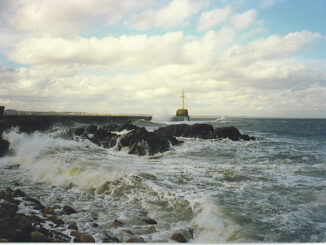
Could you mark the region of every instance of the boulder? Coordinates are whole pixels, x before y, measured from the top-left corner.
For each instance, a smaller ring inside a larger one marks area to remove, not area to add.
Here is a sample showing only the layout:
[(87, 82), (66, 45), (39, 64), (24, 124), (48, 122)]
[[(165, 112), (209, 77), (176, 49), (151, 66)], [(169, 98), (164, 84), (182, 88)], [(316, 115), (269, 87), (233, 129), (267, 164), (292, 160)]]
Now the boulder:
[(70, 215), (71, 214), (77, 213), (77, 211), (71, 207), (67, 205), (66, 204), (63, 208), (63, 212), (66, 214)]
[(212, 125), (206, 124), (201, 124), (195, 123), (197, 124), (192, 125), (185, 130), (182, 135), (184, 137), (199, 138), (206, 139), (210, 139), (215, 138), (214, 133), (214, 127), (213, 129)]
[(171, 240), (172, 239), (180, 243), (186, 243), (187, 241), (181, 233), (175, 233), (171, 236)]
[(2, 139), (2, 137), (0, 134), (0, 157), (1, 157), (6, 154), (9, 148), (9, 142), (6, 140)]
[(77, 242), (86, 243), (95, 243), (95, 238), (94, 240), (93, 236), (87, 234), (83, 234), (79, 237), (79, 241)]
[(255, 140), (255, 137), (251, 137), (247, 135), (241, 134), (239, 130), (237, 128), (233, 127), (223, 127), (221, 128), (215, 128), (214, 133), (216, 138), (220, 139), (224, 138), (228, 138), (234, 141), (237, 141), (241, 139), (244, 140), (248, 141), (251, 140)]
[(12, 203), (8, 202), (4, 202), (0, 203), (0, 217), (11, 217), (15, 216), (17, 211), (18, 211), (18, 206)]
[(125, 242), (128, 243), (143, 243), (146, 241), (141, 237), (133, 237), (135, 238), (130, 238)]
[(30, 242), (49, 242), (52, 240), (49, 238), (44, 234), (38, 231), (34, 231), (30, 233)]
[(91, 138), (89, 138), (92, 142), (98, 145), (107, 148), (115, 147), (118, 136), (118, 135), (114, 133), (112, 133), (103, 127), (99, 128), (98, 128)]
[(90, 126), (86, 127), (86, 131), (87, 133), (92, 134), (96, 133), (97, 129), (97, 126), (95, 125), (88, 125)]
[(75, 230), (77, 231), (78, 229), (78, 227), (76, 223), (75, 222), (71, 223), (68, 227), (68, 229)]
[(54, 215), (54, 209), (50, 207), (44, 207), (46, 208), (42, 209), (42, 213), (46, 215)]
[(15, 189), (13, 193), (13, 196), (16, 197), (25, 197), (26, 195), (24, 192), (19, 189)]
[(147, 224), (156, 224), (158, 223), (154, 220), (150, 218), (146, 218), (142, 220)]
[(118, 146), (120, 150), (123, 147), (129, 147), (129, 149), (128, 153), (131, 154), (136, 154), (141, 156), (146, 155), (153, 155), (160, 152), (164, 152), (169, 150), (170, 148), (170, 143), (168, 139), (168, 138), (160, 136), (152, 132), (148, 132), (145, 128), (140, 128), (132, 131), (126, 134), (122, 137), (121, 138)]
[(124, 223), (116, 219), (113, 221), (113, 225), (117, 227), (121, 227), (124, 226)]
[(190, 125), (184, 124), (176, 124), (174, 125), (170, 125), (165, 127), (161, 127), (153, 132), (160, 136), (169, 138), (174, 136), (178, 137), (183, 136), (184, 132), (190, 128)]

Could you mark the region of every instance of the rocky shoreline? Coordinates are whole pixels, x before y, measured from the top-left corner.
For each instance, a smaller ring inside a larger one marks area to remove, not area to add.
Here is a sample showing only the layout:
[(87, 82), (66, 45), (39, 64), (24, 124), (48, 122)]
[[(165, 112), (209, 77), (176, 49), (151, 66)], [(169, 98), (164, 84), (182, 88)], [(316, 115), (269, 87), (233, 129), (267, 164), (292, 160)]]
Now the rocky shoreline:
[[(76, 210), (70, 206), (66, 205), (61, 206), (57, 205), (51, 206), (44, 206), (41, 201), (33, 197), (28, 196), (20, 189), (14, 189), (8, 188), (4, 190), (0, 190), (0, 242), (69, 242), (92, 243), (96, 242), (111, 243), (117, 243), (124, 242), (128, 243), (139, 242), (146, 242), (141, 236), (134, 234), (132, 230), (123, 228), (128, 225), (117, 219), (112, 222), (113, 226), (120, 229), (122, 233), (128, 234), (129, 238), (123, 241), (120, 240), (116, 237), (109, 235), (110, 232), (105, 233), (105, 238), (101, 240), (96, 240), (92, 235), (78, 231), (78, 226), (75, 222), (65, 223), (63, 217), (86, 211), (84, 210)], [(171, 239), (177, 242), (183, 243), (193, 238), (193, 231), (191, 228), (186, 234), (176, 233), (172, 234)], [(158, 225), (156, 221), (150, 218), (143, 218), (142, 221), (145, 225), (153, 226)], [(93, 226), (99, 226), (95, 222)]]

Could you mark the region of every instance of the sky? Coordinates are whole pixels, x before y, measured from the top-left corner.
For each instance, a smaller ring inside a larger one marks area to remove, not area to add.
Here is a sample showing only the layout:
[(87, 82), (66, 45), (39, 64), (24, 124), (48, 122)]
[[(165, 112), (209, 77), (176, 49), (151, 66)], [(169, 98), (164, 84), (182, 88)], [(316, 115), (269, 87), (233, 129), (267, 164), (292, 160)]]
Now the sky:
[(273, 117), (303, 117), (326, 118), (326, 0), (124, 0), (22, 0), (18, 1), (0, 0), (0, 104), (9, 109), (41, 111), (168, 115), (174, 114), (179, 105), (180, 90), (185, 90), (185, 106), (191, 115)]

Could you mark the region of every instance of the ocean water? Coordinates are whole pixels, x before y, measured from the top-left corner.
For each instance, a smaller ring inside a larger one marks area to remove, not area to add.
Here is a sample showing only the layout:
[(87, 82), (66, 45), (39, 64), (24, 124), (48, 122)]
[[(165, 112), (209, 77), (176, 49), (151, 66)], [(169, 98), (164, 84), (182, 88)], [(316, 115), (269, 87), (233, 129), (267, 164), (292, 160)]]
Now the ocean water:
[[(124, 241), (130, 236), (120, 229), (128, 229), (148, 242), (172, 242), (171, 235), (175, 232), (180, 232), (189, 238), (193, 229), (193, 238), (188, 241), (193, 243), (264, 242), (326, 242), (326, 119), (263, 119), (219, 118), (193, 121), (187, 123), (209, 123), (214, 127), (235, 126), (243, 133), (257, 137), (256, 141), (209, 140), (181, 138), (185, 144), (173, 147), (170, 151), (152, 156), (142, 156), (130, 155), (114, 148), (108, 149), (101, 148), (89, 141), (80, 139), (71, 140), (61, 137), (61, 133), (67, 129), (58, 126), (46, 133), (36, 132), (32, 134), (19, 133), (14, 129), (2, 135), (11, 142), (10, 154), (0, 159), (1, 187), (16, 186), (41, 200), (45, 205), (68, 204), (79, 210), (88, 211), (64, 217), (66, 222), (75, 221), (82, 232), (92, 234), (98, 242), (108, 233)], [(173, 122), (152, 119), (153, 121), (136, 120), (135, 125), (146, 127), (149, 131)], [(146, 225), (140, 220), (145, 217), (149, 217), (157, 221), (158, 225)], [(113, 227), (112, 222), (116, 219), (123, 221), (126, 225), (122, 228)], [(96, 221), (99, 227), (91, 226)]]

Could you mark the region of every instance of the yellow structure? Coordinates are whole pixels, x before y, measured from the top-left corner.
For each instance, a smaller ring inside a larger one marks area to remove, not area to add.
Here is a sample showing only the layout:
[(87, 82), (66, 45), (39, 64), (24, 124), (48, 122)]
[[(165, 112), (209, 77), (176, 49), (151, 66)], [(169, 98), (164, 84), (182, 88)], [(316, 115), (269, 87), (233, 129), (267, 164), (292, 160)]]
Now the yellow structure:
[(180, 100), (180, 109), (177, 109), (176, 113), (176, 117), (180, 119), (187, 120), (189, 120), (188, 111), (188, 110), (184, 108), (184, 100), (185, 96), (184, 94), (184, 90), (181, 91)]

